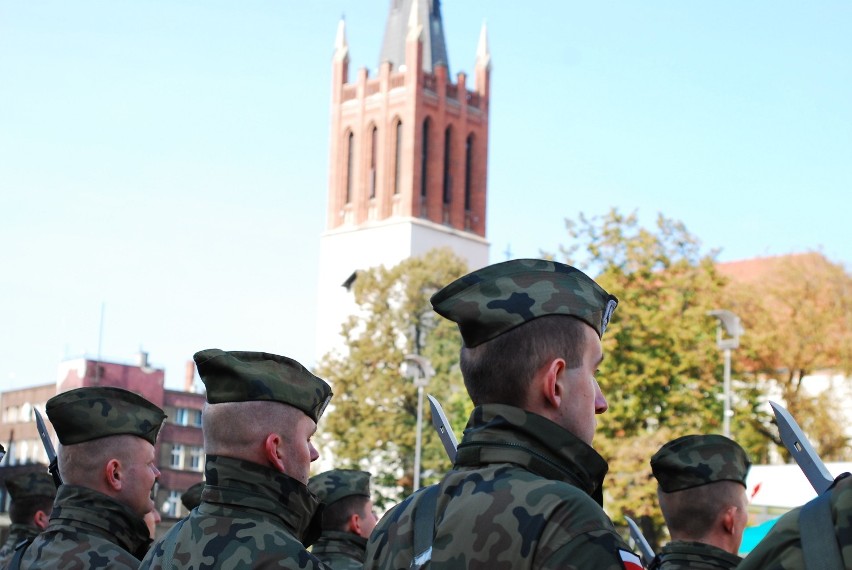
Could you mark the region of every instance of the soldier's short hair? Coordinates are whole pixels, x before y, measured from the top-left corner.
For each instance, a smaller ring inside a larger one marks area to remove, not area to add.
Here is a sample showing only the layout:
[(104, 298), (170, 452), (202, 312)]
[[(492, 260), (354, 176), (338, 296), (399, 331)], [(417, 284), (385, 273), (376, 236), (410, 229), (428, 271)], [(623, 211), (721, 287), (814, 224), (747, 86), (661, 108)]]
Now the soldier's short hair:
[(579, 319), (563, 315), (551, 315), (532, 320), (473, 348), (461, 347), (460, 365), (466, 388), (475, 406), (493, 403), (523, 407), (531, 381), (540, 369), (555, 358), (564, 358), (569, 369), (581, 366), (585, 348), (585, 337), (584, 330), (588, 325)]
[(658, 499), (667, 526), (672, 534), (697, 540), (708, 535), (720, 514), (726, 509), (732, 506), (743, 508), (745, 491), (744, 487), (738, 483), (731, 481), (718, 481), (704, 485), (668, 493), (658, 487)]
[(326, 506), (322, 514), (322, 521), (321, 526), (323, 530), (345, 531), (349, 520), (352, 514), (357, 514), (362, 517), (368, 516), (367, 509), (370, 498), (362, 495), (351, 495), (336, 501), (330, 505)]
[(9, 517), (12, 524), (31, 524), (35, 515), (39, 511), (43, 511), (49, 515), (52, 509), (54, 498), (47, 496), (29, 496), (12, 501), (9, 508)]
[(248, 446), (252, 446), (272, 432), (278, 433), (285, 437), (290, 436), (290, 430), (282, 430), (285, 425), (295, 426), (297, 421), (306, 416), (302, 411), (289, 405), (273, 401), (247, 401), (214, 404), (206, 403), (202, 413), (202, 429), (204, 437), (205, 453), (209, 455), (225, 455), (242, 458), (242, 453)]

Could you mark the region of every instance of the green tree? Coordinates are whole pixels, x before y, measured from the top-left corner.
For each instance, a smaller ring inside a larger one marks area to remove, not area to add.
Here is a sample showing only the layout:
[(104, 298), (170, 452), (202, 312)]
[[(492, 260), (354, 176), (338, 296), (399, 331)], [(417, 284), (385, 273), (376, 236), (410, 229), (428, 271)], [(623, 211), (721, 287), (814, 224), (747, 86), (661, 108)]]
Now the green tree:
[[(405, 354), (418, 354), (430, 360), (435, 372), (425, 392), (435, 395), (441, 402), (457, 434), (461, 433), (472, 406), (466, 394), (458, 367), (460, 336), (455, 325), (434, 313), (428, 300), (436, 291), (467, 272), (465, 262), (447, 249), (438, 249), (419, 257), (410, 258), (391, 268), (379, 267), (359, 272), (352, 289), (359, 310), (344, 323), (342, 330), (347, 354), (332, 353), (323, 358), (316, 373), (330, 382), (334, 392), (332, 404), (322, 422), (320, 439), (324, 451), (332, 452), (336, 467), (369, 469), (374, 475), (379, 506), (412, 493), (417, 411), (417, 390), (411, 379), (404, 377), (400, 370)], [(452, 466), (430, 422), (430, 414), (424, 397), (422, 461), (423, 485), (435, 480)]]
[(567, 226), (573, 245), (562, 250), (568, 262), (588, 270), (604, 288), (619, 298), (619, 305), (604, 338), (605, 357), (599, 371), (599, 382), (608, 400), (610, 410), (600, 418), (599, 434), (607, 438), (639, 435), (666, 425), (678, 433), (720, 431), (722, 418), (720, 355), (715, 344), (715, 321), (706, 314), (717, 307), (725, 279), (717, 273), (712, 253), (703, 253), (697, 238), (689, 233), (682, 223), (658, 215), (655, 232), (640, 226), (636, 213), (623, 215), (614, 209), (601, 218), (587, 218), (581, 214), (577, 221), (567, 220)]

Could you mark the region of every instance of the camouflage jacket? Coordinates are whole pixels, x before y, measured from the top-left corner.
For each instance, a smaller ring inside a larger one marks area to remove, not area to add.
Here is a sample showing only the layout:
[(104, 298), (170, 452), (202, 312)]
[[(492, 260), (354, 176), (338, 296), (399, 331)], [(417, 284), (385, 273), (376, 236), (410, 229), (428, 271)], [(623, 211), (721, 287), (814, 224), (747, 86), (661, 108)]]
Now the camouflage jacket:
[(81, 486), (61, 485), (58, 490), (48, 526), (28, 547), (21, 564), (22, 569), (60, 568), (113, 569), (136, 569), (150, 542), (148, 529), (144, 521), (124, 505), (101, 493)]
[(360, 570), (363, 566), (367, 540), (359, 535), (350, 532), (325, 530), (311, 549), (313, 555), (335, 570)]
[[(221, 456), (208, 455), (205, 471), (206, 483), (198, 506), (157, 541), (143, 561), (140, 568), (203, 569), (226, 568), (233, 569), (266, 568), (316, 569), (328, 568), (307, 551), (300, 540), (308, 529), (319, 502), (304, 484), (271, 468), (250, 462)], [(169, 556), (170, 543), (174, 548)]]
[(34, 526), (25, 524), (12, 524), (9, 529), (9, 535), (4, 545), (0, 550), (0, 569), (4, 569), (11, 560), (14, 554), (14, 550), (16, 545), (23, 541), (35, 538), (39, 534), (40, 529)]
[(691, 569), (714, 570), (730, 570), (737, 567), (741, 560), (740, 557), (714, 546), (705, 543), (688, 541), (672, 541), (663, 547), (650, 566), (650, 570), (682, 570)]
[[(597, 570), (623, 570), (622, 555), (635, 558), (595, 498), (603, 496), (601, 487), (608, 465), (593, 449), (562, 428), (542, 417), (511, 406), (485, 405), (474, 409), (459, 447), (454, 469), (442, 478), (438, 495), (431, 568), (545, 569), (556, 568), (593, 568)], [(378, 524), (368, 543), (365, 568), (399, 569), (409, 567), (413, 556), (413, 513), (424, 496), (419, 491), (387, 513)]]
[[(799, 570), (805, 568), (799, 529), (799, 516), (802, 506), (783, 515), (776, 523), (770, 531), (744, 559), (737, 570)], [(852, 568), (852, 477), (847, 477), (838, 481), (831, 490), (830, 503), (836, 538), (838, 542), (845, 568)]]

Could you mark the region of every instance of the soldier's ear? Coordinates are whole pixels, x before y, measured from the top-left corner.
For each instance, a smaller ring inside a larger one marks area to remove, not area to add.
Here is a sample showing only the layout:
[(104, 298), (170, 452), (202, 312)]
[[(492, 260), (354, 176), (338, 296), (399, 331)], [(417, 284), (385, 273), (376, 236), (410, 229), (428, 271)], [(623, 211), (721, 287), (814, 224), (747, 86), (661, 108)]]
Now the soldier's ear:
[(556, 408), (560, 407), (562, 399), (566, 397), (565, 390), (562, 379), (566, 364), (563, 358), (555, 358), (548, 363), (544, 368), (542, 372), (541, 387), (543, 397), (549, 407)]
[(38, 510), (35, 514), (33, 518), (33, 522), (39, 529), (44, 530), (47, 526), (49, 522), (49, 515), (42, 510)]
[(104, 478), (108, 489), (115, 491), (121, 491), (122, 485), (121, 462), (115, 458), (108, 460), (104, 467)]
[(734, 506), (728, 506), (722, 513), (722, 524), (726, 533), (733, 535), (737, 533), (736, 524), (738, 507)]
[(264, 441), (264, 453), (265, 457), (271, 466), (281, 472), (285, 472), (285, 466), (283, 460), (282, 439), (280, 435), (276, 433), (269, 433)]
[(361, 535), (361, 518), (356, 512), (350, 515), (347, 526), (347, 531), (356, 534)]

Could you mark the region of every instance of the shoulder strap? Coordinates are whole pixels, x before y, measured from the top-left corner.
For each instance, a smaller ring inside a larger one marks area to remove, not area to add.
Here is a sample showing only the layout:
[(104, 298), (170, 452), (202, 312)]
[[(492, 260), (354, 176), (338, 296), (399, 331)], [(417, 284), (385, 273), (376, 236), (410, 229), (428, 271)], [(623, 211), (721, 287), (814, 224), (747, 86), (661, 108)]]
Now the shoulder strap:
[(831, 493), (827, 491), (805, 505), (801, 509), (798, 520), (804, 561), (806, 570), (843, 570), (844, 566), (838, 543), (836, 539), (830, 502)]
[(436, 484), (425, 489), (419, 503), (416, 508), (413, 516), (414, 534), (413, 538), (414, 556), (410, 566), (410, 570), (420, 570), (427, 567), (431, 559), (434, 534), (436, 507), (440, 485)]
[(35, 537), (31, 537), (18, 543), (15, 548), (15, 553), (9, 564), (6, 568), (6, 570), (19, 570), (23, 556), (30, 545), (33, 541)]

